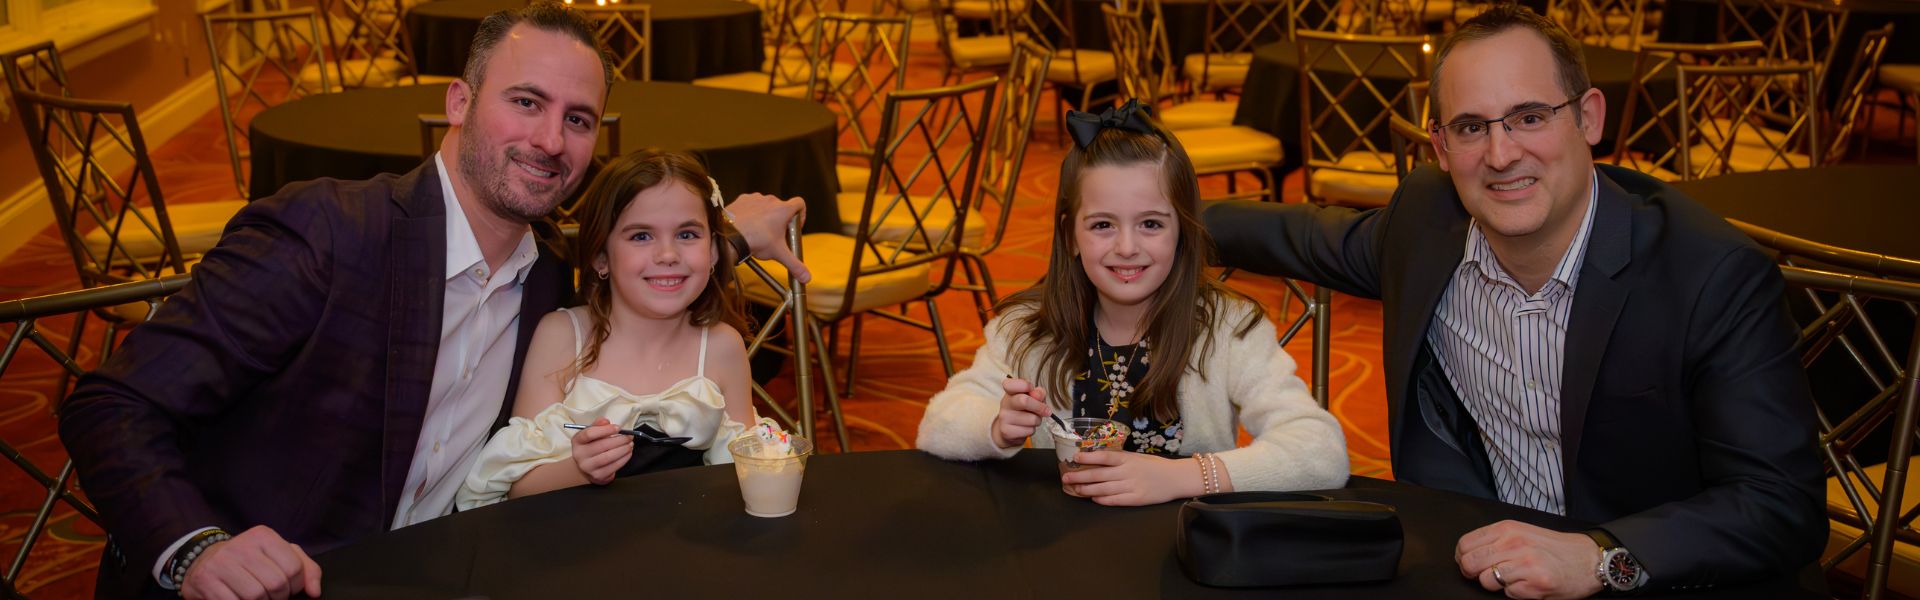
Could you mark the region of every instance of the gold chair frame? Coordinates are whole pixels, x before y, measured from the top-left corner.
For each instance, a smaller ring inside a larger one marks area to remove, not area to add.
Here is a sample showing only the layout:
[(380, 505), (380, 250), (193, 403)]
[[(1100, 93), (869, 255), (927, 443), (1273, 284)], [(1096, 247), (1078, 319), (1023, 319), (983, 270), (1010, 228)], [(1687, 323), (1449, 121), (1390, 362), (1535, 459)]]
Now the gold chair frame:
[[(1203, 47), (1200, 74), (1184, 73), (1192, 83), (1193, 93), (1224, 92), (1240, 86), (1214, 85), (1211, 72), (1217, 60), (1228, 60), (1250, 65), (1253, 48), (1263, 44), (1279, 42), (1289, 38), (1295, 11), (1291, 0), (1208, 0), (1204, 31), (1206, 35)], [(1156, 3), (1152, 27), (1164, 30), (1164, 20)], [(1183, 66), (1188, 57), (1179, 57)]]
[(1847, 155), (1847, 147), (1853, 138), (1860, 115), (1877, 81), (1877, 71), (1894, 29), (1894, 25), (1889, 23), (1880, 28), (1863, 33), (1847, 75), (1843, 80), (1840, 96), (1831, 113), (1828, 129), (1833, 132), (1826, 146), (1825, 157), (1827, 165), (1837, 163)]
[[(236, 113), (253, 101), (264, 109), (292, 99), (327, 93), (330, 89), (324, 46), (315, 12), (311, 7), (289, 10), (202, 15), (202, 22), (213, 70), (229, 157), (238, 197), (247, 198), (249, 191), (246, 161), (250, 159), (250, 147), (246, 131)], [(264, 74), (282, 81), (289, 87), (284, 95), (271, 98), (259, 88)], [(319, 75), (318, 86), (305, 85), (299, 74), (310, 65), (316, 65)], [(229, 79), (239, 89), (230, 91)]]
[[(1682, 178), (1678, 156), (1694, 145), (1679, 132), (1680, 106), (1677, 85), (1677, 68), (1683, 65), (1730, 66), (1755, 64), (1764, 55), (1765, 45), (1757, 39), (1730, 43), (1696, 44), (1646, 42), (1636, 52), (1634, 70), (1618, 124), (1612, 163), (1657, 176), (1668, 174), (1677, 179)], [(1656, 82), (1674, 82), (1674, 96), (1664, 102), (1656, 98), (1649, 87)], [(1659, 142), (1653, 146), (1663, 149), (1656, 155), (1647, 156), (1632, 149), (1644, 140)], [(1643, 110), (1649, 116), (1636, 125), (1636, 117)]]
[(635, 60), (639, 62), (639, 81), (651, 81), (653, 25), (650, 5), (638, 3), (599, 5), (581, 3), (572, 5), (573, 9), (588, 17), (596, 26), (595, 35), (613, 60), (613, 76), (615, 81), (631, 80), (629, 73), (634, 66)]
[[(422, 83), (416, 64), (412, 58), (410, 34), (404, 20), (405, 8), (402, 0), (318, 0), (319, 14), (328, 25), (324, 28), (332, 54), (329, 58), (341, 87), (348, 89)], [(347, 18), (344, 33), (333, 20), (337, 15)], [(381, 71), (389, 65), (395, 70), (384, 74), (393, 77), (391, 81), (380, 79)], [(394, 61), (383, 64), (382, 60)]]
[(1052, 57), (1046, 47), (1030, 39), (1022, 39), (1017, 44), (993, 113), (997, 115), (987, 135), (980, 167), (979, 188), (976, 205), (984, 209), (991, 207), (995, 214), (991, 228), (985, 231), (979, 248), (961, 248), (963, 274), (969, 283), (953, 287), (972, 293), (983, 326), (990, 317), (991, 308), (1000, 301), (985, 257), (1003, 244), (1016, 201), (1025, 154), (1037, 121), (1040, 99), (1046, 83), (1045, 75)]
[[(1822, 164), (1824, 139), (1820, 137), (1819, 88), (1815, 65), (1802, 63), (1786, 65), (1708, 66), (1678, 66), (1681, 140), (1697, 142), (1678, 152), (1682, 178), (1694, 179), (1742, 170), (1770, 170), (1778, 168), (1805, 168)], [(1733, 155), (1742, 139), (1758, 137), (1758, 142), (1747, 146), (1767, 151), (1767, 159), (1755, 169), (1749, 169), (1750, 165), (1735, 165)], [(1769, 123), (1784, 133), (1785, 140), (1777, 140), (1771, 135), (1751, 135)], [(1703, 148), (1712, 154), (1703, 164), (1695, 165), (1694, 148)], [(1796, 146), (1807, 164), (1794, 165)]]
[[(1373, 140), (1374, 134), (1389, 134), (1389, 118), (1405, 105), (1410, 91), (1406, 86), (1390, 93), (1373, 83), (1369, 75), (1376, 65), (1398, 65), (1395, 74), (1407, 74), (1409, 84), (1424, 81), (1428, 73), (1427, 52), (1432, 40), (1427, 36), (1381, 36), (1297, 31), (1296, 40), (1300, 61), (1301, 127), (1305, 188), (1309, 201), (1324, 204), (1313, 192), (1312, 181), (1317, 171), (1327, 170), (1374, 174), (1392, 174), (1397, 169), (1392, 153)], [(1346, 68), (1339, 74), (1352, 80), (1336, 87), (1314, 68), (1324, 63), (1341, 65)], [(1352, 166), (1339, 164), (1342, 158), (1361, 150), (1379, 159), (1377, 165)], [(1350, 110), (1344, 104), (1352, 98), (1371, 98), (1379, 110), (1370, 115)], [(1338, 147), (1327, 139), (1322, 127), (1334, 127), (1353, 138)], [(1357, 47), (1378, 48), (1372, 59), (1357, 58), (1349, 49)]]
[[(1637, 50), (1643, 42), (1654, 40), (1658, 31), (1648, 31), (1647, 0), (1553, 0), (1549, 5), (1548, 14), (1563, 25), (1573, 38), (1588, 44), (1632, 51)], [(1623, 39), (1625, 43), (1617, 46), (1615, 41)]]
[[(839, 157), (856, 159), (871, 171), (876, 164), (883, 132), (871, 130), (868, 114), (882, 109), (887, 97), (902, 88), (909, 62), (910, 18), (832, 13), (816, 18), (812, 55), (816, 65), (810, 70), (808, 88), (814, 97), (837, 114), (836, 145), (852, 143), (852, 148), (841, 146), (838, 151)], [(843, 63), (851, 72), (844, 78), (834, 76), (830, 65), (844, 55), (852, 60)]]

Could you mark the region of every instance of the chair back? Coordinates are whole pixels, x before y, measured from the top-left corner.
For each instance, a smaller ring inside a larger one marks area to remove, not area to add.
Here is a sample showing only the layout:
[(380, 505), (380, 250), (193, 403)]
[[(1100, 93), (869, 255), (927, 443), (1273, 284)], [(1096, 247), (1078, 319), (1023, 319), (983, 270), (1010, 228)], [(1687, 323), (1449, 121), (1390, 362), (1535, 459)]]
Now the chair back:
[[(987, 132), (991, 128), (994, 91), (1000, 82), (998, 77), (991, 77), (934, 89), (898, 91), (887, 96), (880, 116), (879, 143), (855, 235), (848, 280), (838, 314), (821, 318), (831, 323), (851, 313), (861, 278), (931, 263), (944, 263), (925, 296), (929, 298), (949, 288), (962, 248), (968, 214), (974, 207)], [(904, 235), (887, 224), (905, 222)]]
[(1677, 91), (1677, 68), (1682, 65), (1732, 66), (1755, 64), (1764, 54), (1764, 44), (1756, 39), (1730, 43), (1696, 44), (1645, 42), (1636, 51), (1633, 75), (1618, 123), (1613, 164), (1627, 167), (1668, 180), (1682, 179), (1678, 157), (1694, 144), (1681, 137), (1679, 130), (1680, 106)]
[(417, 84), (419, 80), (412, 54), (410, 36), (403, 17), (405, 10), (402, 0), (318, 0), (319, 13), (324, 23), (331, 54), (330, 58), (339, 85), (345, 88), (386, 87), (402, 83)]
[(1391, 80), (1398, 79), (1409, 83), (1424, 81), (1428, 75), (1427, 52), (1432, 39), (1426, 36), (1378, 36), (1300, 30), (1295, 33), (1299, 59), (1302, 151), (1310, 196), (1315, 172), (1326, 169), (1366, 173), (1396, 173), (1394, 153), (1390, 152), (1390, 117), (1397, 114), (1407, 120), (1409, 86)]
[[(1819, 448), (1828, 478), (1826, 510), (1836, 533), (1848, 541), (1835, 549), (1831, 544), (1820, 565), (1830, 576), (1849, 580), (1862, 574), (1838, 575), (1837, 571), (1864, 571), (1864, 597), (1885, 597), (1895, 543), (1920, 544), (1920, 536), (1912, 526), (1916, 511), (1902, 511), (1913, 450), (1916, 417), (1920, 417), (1920, 387), (1912, 379), (1920, 368), (1920, 320), (1913, 319), (1920, 300), (1920, 284), (1881, 277), (1869, 270), (1857, 275), (1802, 268), (1789, 259), (1781, 269), (1793, 295), (1801, 295), (1808, 307), (1797, 346), (1803, 366), (1838, 375), (1814, 380)], [(1894, 320), (1905, 320), (1910, 332), (1887, 326)], [(1899, 336), (1910, 340), (1900, 357)], [(1878, 454), (1881, 442), (1887, 444), (1884, 462)]]
[(1771, 62), (1813, 64), (1816, 78), (1823, 82), (1836, 55), (1851, 12), (1831, 2), (1818, 2), (1810, 0), (1766, 0), (1778, 3), (1777, 13), (1779, 21), (1766, 41), (1768, 45), (1768, 57)]
[[(77, 342), (63, 350), (41, 331), (48, 321), (70, 317), (83, 325), (88, 312), (103, 311), (132, 303), (146, 302), (149, 316), (163, 298), (185, 287), (189, 279), (188, 275), (174, 275), (163, 279), (134, 282), (25, 299), (0, 302), (0, 323), (13, 323), (4, 352), (0, 352), (0, 378), (9, 389), (34, 385), (25, 381), (50, 379), (46, 370), (31, 367), (15, 372), (15, 379), (5, 379), (14, 363), (27, 354), (18, 352), (29, 343), (43, 351), (59, 372), (57, 392), (48, 389), (54, 399), (64, 398), (68, 379), (86, 374)], [(26, 561), (38, 540), (45, 532), (56, 507), (63, 504), (98, 527), (103, 522), (96, 508), (73, 491), (74, 466), (68, 458), (52, 477), (8, 442), (0, 441), (0, 452), (43, 489), (43, 494), (37, 512), (20, 538), (20, 545), (9, 567), (0, 578), (0, 587), (15, 593)], [(106, 357), (116, 337), (110, 327), (99, 356)]]
[(1103, 3), (1100, 7), (1105, 20), (1116, 68), (1116, 77), (1122, 94), (1151, 105), (1176, 92), (1171, 76), (1174, 71), (1158, 0), (1134, 1), (1126, 9)]
[(0, 72), (4, 73), (7, 88), (10, 93), (25, 90), (60, 96), (70, 96), (69, 79), (60, 58), (59, 52), (52, 41), (43, 41), (0, 55)]
[[(1217, 61), (1234, 61), (1241, 70), (1251, 62), (1251, 52), (1255, 46), (1288, 40), (1294, 11), (1292, 2), (1285, 0), (1209, 0), (1207, 7), (1203, 51), (1209, 59), (1201, 61), (1200, 73), (1186, 73), (1198, 90), (1211, 90), (1224, 87), (1215, 83), (1214, 68)], [(1164, 19), (1160, 18), (1161, 12), (1156, 4), (1153, 13), (1153, 25), (1161, 30), (1164, 38)]]
[[(758, 329), (749, 335), (746, 352), (750, 359), (762, 351), (772, 351), (792, 357), (794, 361), (795, 397), (798, 418), (757, 381), (750, 381), (754, 394), (786, 430), (797, 432), (809, 439), (814, 439), (814, 408), (812, 386), (814, 353), (824, 349), (818, 347), (817, 327), (808, 318), (805, 284), (789, 272), (784, 281), (770, 273), (758, 259), (748, 258), (742, 263), (771, 290), (776, 301), (771, 314), (759, 323)], [(800, 223), (798, 217), (787, 225), (787, 242), (797, 258), (803, 258)], [(769, 341), (784, 330), (788, 344), (783, 348), (775, 348)]]
[[(71, 253), (84, 288), (186, 272), (187, 266), (166, 211), (166, 206), (134, 111), (130, 103), (78, 99), (22, 90), (14, 93), (22, 121), (59, 227)], [(131, 156), (134, 162), (129, 169), (106, 164), (102, 156)]]
[[(247, 162), (251, 154), (245, 124), (254, 113), (290, 100), (327, 93), (332, 85), (326, 66), (324, 38), (320, 37), (318, 22), (312, 7), (299, 9), (261, 12), (211, 13), (202, 16), (203, 27), (213, 70), (230, 164), (239, 198), (248, 197)], [(309, 68), (320, 74), (317, 81), (304, 81), (300, 74)]]
[(1364, 15), (1371, 11), (1363, 3), (1371, 0), (1288, 0), (1290, 13), (1288, 26), (1289, 36), (1302, 30), (1328, 32), (1352, 32), (1365, 21)]
[(651, 57), (652, 21), (650, 4), (626, 3), (602, 5), (579, 3), (571, 6), (594, 23), (596, 37), (611, 56), (613, 63), (612, 73), (615, 81), (637, 80), (651, 82)]
[(1426, 16), (1428, 0), (1359, 0), (1359, 4), (1363, 7), (1361, 21), (1350, 26), (1346, 31), (1376, 35), (1399, 36), (1421, 35), (1425, 33), (1427, 20)]
[(1070, 73), (1072, 82), (1088, 82), (1088, 73), (1083, 71), (1080, 60), (1081, 48), (1077, 36), (1079, 29), (1093, 24), (1077, 24), (1071, 4), (1074, 0), (1028, 0), (1028, 10), (1019, 14), (1015, 24), (1018, 32), (1043, 44), (1053, 55), (1055, 61), (1066, 60), (1069, 66), (1065, 73)]
[[(932, 0), (929, 6), (936, 33), (936, 45), (949, 65), (961, 67), (961, 60), (956, 54), (954, 46), (957, 41), (973, 38), (961, 34), (960, 23), (962, 19), (955, 11), (955, 0)], [(1022, 37), (1012, 35), (1016, 19), (1010, 0), (987, 0), (988, 12), (983, 37), (990, 36), (1002, 37), (1009, 46), (1009, 53), (1018, 52), (1014, 47)], [(976, 25), (984, 22), (977, 20), (971, 20)]]
[(1631, 51), (1637, 49), (1642, 42), (1652, 40), (1658, 32), (1649, 30), (1646, 14), (1647, 0), (1554, 0), (1549, 4), (1548, 13), (1552, 19), (1562, 24), (1574, 38), (1587, 44)]
[(1406, 117), (1396, 114), (1389, 115), (1389, 127), (1392, 135), (1396, 177), (1403, 179), (1417, 166), (1434, 162), (1431, 130), (1424, 127), (1431, 122), (1429, 96), (1430, 82), (1420, 81), (1409, 84), (1406, 99)]
[[(605, 148), (596, 152), (592, 158), (594, 169), (604, 168), (608, 162), (621, 155), (621, 113), (606, 113), (602, 115), (599, 133)], [(450, 123), (445, 114), (418, 114), (418, 118), (422, 158), (429, 160), (438, 152)], [(548, 220), (563, 231), (578, 227), (576, 212), (581, 196), (575, 195), (556, 206)]]
[(1842, 81), (1827, 130), (1833, 132), (1827, 144), (1824, 158), (1827, 164), (1837, 163), (1848, 154), (1847, 148), (1856, 130), (1857, 120), (1876, 82), (1879, 65), (1889, 42), (1894, 28), (1891, 22), (1880, 28), (1866, 32), (1862, 36), (1847, 75)]
[(1824, 148), (1819, 133), (1818, 87), (1813, 64), (1797, 64), (1762, 66), (1678, 66), (1681, 140), (1691, 143), (1678, 153), (1682, 179), (1694, 179), (1732, 172), (1807, 168), (1821, 163)]
[[(818, 17), (813, 55), (821, 66), (811, 70), (809, 88), (816, 98), (836, 113), (838, 142), (842, 154), (878, 163), (875, 159), (881, 137), (875, 126), (887, 97), (901, 88), (907, 70), (910, 18), (835, 13)], [(844, 76), (834, 72), (843, 67), (847, 72)]]
[(981, 254), (992, 252), (1003, 241), (1017, 197), (1025, 151), (1032, 136), (1051, 54), (1044, 46), (1030, 39), (1022, 39), (1017, 43), (992, 114), (996, 116), (987, 135), (980, 169), (978, 203), (981, 214), (993, 217), (991, 228), (983, 233), (981, 247), (966, 249)]

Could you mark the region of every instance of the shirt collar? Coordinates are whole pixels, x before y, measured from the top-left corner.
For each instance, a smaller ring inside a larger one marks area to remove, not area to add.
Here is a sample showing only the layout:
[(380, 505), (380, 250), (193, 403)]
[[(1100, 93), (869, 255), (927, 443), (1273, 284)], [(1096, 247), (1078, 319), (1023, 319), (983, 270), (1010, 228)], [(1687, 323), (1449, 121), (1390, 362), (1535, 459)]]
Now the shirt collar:
[[(1583, 264), (1593, 220), (1597, 210), (1598, 198), (1597, 170), (1590, 170), (1590, 184), (1589, 205), (1580, 228), (1550, 277), (1550, 282), (1558, 282), (1571, 292), (1577, 283), (1580, 268)], [(1476, 219), (1470, 225), (1460, 268), (1475, 267), (1483, 276), (1496, 281), (1511, 279), (1499, 265)]]
[[(471, 227), (457, 198), (447, 169), (441, 154), (436, 152), (434, 156), (435, 165), (440, 173), (440, 183), (446, 215), (447, 256), (444, 278), (450, 279), (472, 270), (479, 279), (487, 279), (487, 265)], [(532, 230), (529, 226), (515, 250), (501, 268), (514, 271), (516, 283), (523, 283), (538, 255), (538, 250)]]

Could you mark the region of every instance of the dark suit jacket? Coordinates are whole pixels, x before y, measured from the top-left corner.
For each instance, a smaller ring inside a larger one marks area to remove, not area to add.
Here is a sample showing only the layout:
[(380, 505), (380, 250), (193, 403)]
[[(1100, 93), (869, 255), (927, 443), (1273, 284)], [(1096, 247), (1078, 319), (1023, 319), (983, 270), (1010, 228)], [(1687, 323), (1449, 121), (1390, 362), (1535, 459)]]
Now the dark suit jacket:
[[(196, 528), (213, 525), (235, 533), (264, 524), (313, 555), (390, 528), (426, 409), (441, 331), (446, 253), (445, 206), (438, 172), (431, 160), (405, 176), (383, 175), (367, 181), (318, 180), (294, 184), (241, 210), (229, 223), (220, 242), (194, 270), (191, 285), (168, 300), (151, 321), (133, 329), (110, 360), (81, 380), (60, 408), (60, 435), (113, 541), (102, 564), (101, 596), (158, 591), (149, 571), (164, 548)], [(571, 287), (566, 265), (544, 247), (524, 286), (514, 363), (519, 365), (540, 315), (560, 307)], [(511, 373), (506, 398), (514, 397), (519, 371)], [(501, 421), (508, 416), (512, 402), (502, 400)]]
[[(1640, 559), (1654, 588), (1709, 586), (1798, 568), (1818, 557), (1825, 540), (1824, 494), (1809, 388), (1793, 347), (1797, 333), (1782, 304), (1784, 282), (1768, 255), (1721, 219), (1670, 187), (1639, 173), (1600, 164), (1597, 207), (1566, 333), (1560, 423), (1567, 516), (1600, 523)], [(1445, 172), (1426, 167), (1409, 175), (1388, 207), (1363, 212), (1303, 205), (1224, 203), (1206, 210), (1205, 221), (1226, 264), (1257, 272), (1299, 278), (1383, 302), (1385, 371), (1394, 474), (1399, 480), (1497, 499), (1481, 436), (1434, 357), (1425, 335), (1440, 299), (1462, 258), (1470, 219)]]

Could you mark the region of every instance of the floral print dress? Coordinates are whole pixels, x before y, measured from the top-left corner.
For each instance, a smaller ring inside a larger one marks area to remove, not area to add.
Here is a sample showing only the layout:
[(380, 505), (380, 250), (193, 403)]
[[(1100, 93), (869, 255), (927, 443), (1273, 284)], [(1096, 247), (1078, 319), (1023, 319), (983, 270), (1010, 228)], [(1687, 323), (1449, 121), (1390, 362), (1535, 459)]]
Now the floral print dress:
[(1135, 345), (1110, 346), (1095, 333), (1089, 343), (1087, 365), (1072, 379), (1073, 395), (1072, 417), (1089, 417), (1106, 418), (1126, 424), (1133, 431), (1124, 447), (1126, 451), (1167, 456), (1181, 456), (1181, 422), (1177, 416), (1170, 421), (1161, 421), (1148, 412), (1137, 414), (1132, 411), (1134, 387), (1144, 381), (1150, 365), (1150, 341), (1144, 340)]

